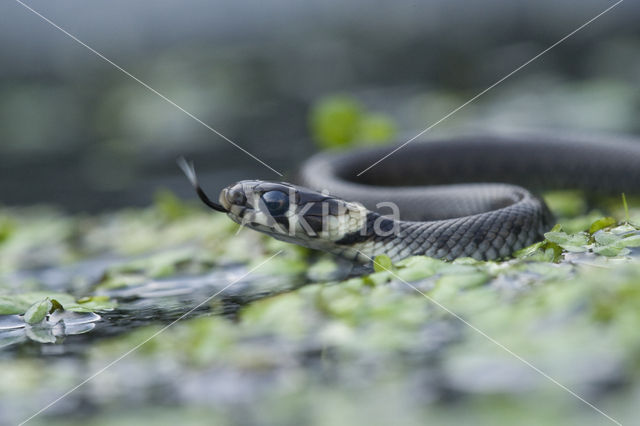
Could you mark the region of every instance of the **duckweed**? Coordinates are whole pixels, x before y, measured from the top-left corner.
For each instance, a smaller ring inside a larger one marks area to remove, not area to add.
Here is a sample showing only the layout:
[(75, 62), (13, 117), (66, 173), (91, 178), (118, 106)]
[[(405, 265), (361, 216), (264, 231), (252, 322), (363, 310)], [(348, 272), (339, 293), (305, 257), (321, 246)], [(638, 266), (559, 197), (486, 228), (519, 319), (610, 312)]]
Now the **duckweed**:
[[(455, 418), (454, 413), (441, 401), (456, 400), (457, 406), (473, 410), (488, 423), (517, 421), (524, 412), (537, 421), (560, 424), (570, 415), (595, 424), (603, 418), (513, 357), (506, 348), (589, 400), (605, 395), (598, 403), (623, 423), (633, 418), (630, 401), (638, 387), (640, 348), (636, 334), (640, 318), (640, 267), (638, 261), (640, 232), (619, 210), (597, 216), (580, 203), (565, 207), (565, 212), (581, 211), (577, 217), (565, 218), (539, 242), (502, 261), (490, 262), (462, 259), (451, 262), (417, 256), (392, 264), (385, 255), (375, 258), (379, 266), (363, 275), (340, 279), (340, 265), (329, 258), (245, 230), (236, 235), (237, 227), (205, 211), (179, 205), (165, 193), (153, 208), (96, 217), (73, 218), (58, 214), (45, 228), (42, 213), (1, 212), (13, 225), (10, 236), (0, 246), (0, 259), (6, 259), (0, 272), (0, 315), (7, 319), (5, 327), (23, 327), (0, 330), (0, 344), (12, 349), (31, 344), (44, 349), (78, 350), (77, 355), (95, 371), (138, 345), (142, 346), (94, 379), (91, 393), (73, 393), (61, 412), (71, 416), (75, 406), (89, 397), (99, 412), (106, 412), (133, 392), (146, 398), (139, 405), (158, 403), (153, 389), (161, 389), (182, 404), (201, 409), (223, 422), (243, 410), (250, 416), (260, 408), (265, 421), (280, 424), (278, 410), (340, 410), (342, 400), (359, 407), (377, 407), (365, 417), (373, 421), (381, 415), (375, 411), (407, 413), (417, 423)], [(0, 372), (18, 367), (31, 371), (16, 382), (0, 380), (0, 394), (12, 405), (44, 392), (57, 393), (86, 378), (87, 372), (66, 368), (64, 358), (10, 358), (0, 360)], [(43, 331), (38, 322), (58, 311), (84, 313), (98, 311), (103, 319), (67, 317), (66, 335), (59, 327)], [(281, 255), (243, 279), (248, 270), (282, 249)], [(213, 298), (170, 327), (162, 328), (214, 294)], [(6, 262), (28, 254), (31, 267)], [(40, 235), (29, 230), (30, 220), (48, 231)], [(540, 403), (555, 410), (556, 415), (540, 415)], [(631, 205), (628, 213), (633, 218), (639, 211)]]

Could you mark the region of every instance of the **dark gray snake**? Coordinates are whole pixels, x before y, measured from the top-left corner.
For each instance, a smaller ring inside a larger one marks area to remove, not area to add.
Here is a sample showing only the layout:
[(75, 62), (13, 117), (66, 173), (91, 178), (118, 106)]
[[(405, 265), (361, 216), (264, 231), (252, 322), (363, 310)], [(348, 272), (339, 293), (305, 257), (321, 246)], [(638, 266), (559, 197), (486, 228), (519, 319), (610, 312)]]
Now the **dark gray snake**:
[[(508, 257), (515, 251), (542, 239), (544, 233), (552, 227), (553, 219), (545, 203), (530, 190), (573, 188), (596, 193), (617, 194), (640, 193), (640, 141), (610, 137), (564, 137), (545, 134), (520, 134), (504, 136), (468, 136), (409, 143), (358, 177), (361, 172), (393, 150), (388, 147), (363, 149), (342, 153), (321, 153), (308, 160), (298, 173), (301, 186), (263, 181), (242, 181), (223, 190), (218, 205), (205, 198), (213, 207), (225, 212), (235, 221), (279, 239), (326, 251), (361, 262), (369, 262), (375, 255), (386, 254), (394, 261), (412, 255), (423, 255), (451, 260), (460, 256), (488, 260)], [(384, 217), (394, 211), (386, 204), (379, 207), (379, 202), (392, 202), (398, 207), (399, 218)], [(198, 186), (192, 169), (186, 170), (202, 198), (204, 194)]]

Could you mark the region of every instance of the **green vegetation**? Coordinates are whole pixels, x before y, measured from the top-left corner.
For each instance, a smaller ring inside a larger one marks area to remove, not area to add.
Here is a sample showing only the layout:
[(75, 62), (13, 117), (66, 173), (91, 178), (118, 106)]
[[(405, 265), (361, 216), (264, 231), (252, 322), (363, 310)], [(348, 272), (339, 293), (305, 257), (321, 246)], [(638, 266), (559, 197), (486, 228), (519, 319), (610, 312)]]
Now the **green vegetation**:
[(389, 142), (395, 135), (396, 131), (394, 122), (385, 114), (369, 112), (355, 99), (348, 96), (331, 96), (317, 102), (313, 107), (310, 116), (310, 128), (313, 139), (323, 148), (343, 148), (365, 143), (369, 145), (379, 143)]
[[(347, 424), (357, 408), (376, 406), (370, 420), (392, 419), (395, 412), (403, 423), (472, 421), (479, 424), (516, 420), (525, 412), (535, 423), (563, 424), (568, 415), (588, 424), (603, 424), (602, 417), (463, 323), (462, 319), (589, 400), (611, 388), (596, 404), (618, 419), (631, 418), (629, 399), (638, 385), (640, 350), (636, 333), (640, 318), (639, 209), (616, 200), (602, 202), (608, 211), (589, 211), (578, 193), (553, 193), (546, 196), (561, 222), (546, 235), (546, 239), (520, 251), (513, 260), (487, 263), (466, 258), (451, 262), (416, 256), (392, 265), (387, 256), (377, 256), (374, 273), (341, 281), (334, 278), (340, 267), (328, 256), (317, 258), (308, 251), (239, 228), (224, 217), (180, 201), (168, 192), (159, 194), (155, 207), (90, 217), (72, 217), (41, 209), (5, 209), (0, 212), (1, 223), (11, 223), (11, 230), (0, 245), (0, 344), (58, 345), (73, 341), (76, 333), (94, 334), (90, 327), (74, 329), (72, 323), (96, 322), (96, 318), (67, 317), (68, 332), (61, 335), (46, 319), (57, 311), (83, 314), (126, 315), (130, 326), (119, 329), (118, 336), (85, 341), (83, 355), (92, 365), (103, 366), (156, 333), (162, 326), (221, 289), (272, 254), (284, 249), (284, 253), (207, 302), (191, 318), (182, 320), (94, 379), (94, 386), (107, 389), (114, 381), (125, 387), (133, 380), (140, 389), (151, 389), (159, 383), (177, 393), (197, 384), (199, 375), (209, 376), (208, 391), (240, 385), (254, 389), (240, 406), (262, 407), (266, 422), (292, 423), (289, 411), (324, 407), (336, 415), (335, 424)], [(10, 359), (0, 361), (3, 377), (0, 393), (11, 401), (29, 396), (45, 382), (52, 398), (88, 375), (64, 368), (62, 361), (41, 362), (38, 358)], [(201, 403), (195, 400), (187, 418), (218, 418), (223, 425), (236, 415), (225, 402)], [(48, 290), (46, 274), (26, 273), (35, 266), (39, 271), (51, 267), (66, 276), (65, 292)], [(438, 402), (454, 394), (470, 411), (454, 412)], [(72, 268), (80, 261), (99, 258), (118, 259), (86, 270)], [(320, 410), (308, 423), (323, 424), (332, 416)], [(124, 397), (113, 385), (105, 403)], [(347, 407), (337, 401), (350, 399), (354, 391), (360, 398)], [(17, 333), (14, 317), (20, 314), (25, 324)], [(169, 364), (178, 370), (165, 376), (161, 373)], [(230, 382), (228, 377), (244, 377), (242, 384)], [(541, 403), (555, 414), (540, 414)], [(301, 286), (305, 275), (317, 282)], [(14, 331), (2, 331), (3, 319)], [(143, 306), (153, 307), (151, 318)], [(142, 372), (158, 371), (156, 378)], [(417, 379), (424, 380), (416, 394)]]
[[(44, 318), (45, 314), (53, 313), (56, 310), (67, 310), (75, 312), (90, 312), (107, 310), (111, 310), (116, 306), (115, 302), (104, 296), (86, 297), (76, 300), (71, 294), (47, 292), (28, 292), (26, 293), (0, 296), (0, 315), (25, 315), (25, 320), (30, 323), (39, 322)], [(40, 318), (34, 321), (33, 318)]]

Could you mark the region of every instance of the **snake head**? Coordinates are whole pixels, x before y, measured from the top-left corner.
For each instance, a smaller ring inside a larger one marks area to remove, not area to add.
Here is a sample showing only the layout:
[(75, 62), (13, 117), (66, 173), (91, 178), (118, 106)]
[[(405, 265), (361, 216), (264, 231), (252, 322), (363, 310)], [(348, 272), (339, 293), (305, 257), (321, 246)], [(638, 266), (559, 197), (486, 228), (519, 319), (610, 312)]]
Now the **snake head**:
[(346, 201), (323, 192), (319, 192), (288, 183), (253, 180), (244, 180), (223, 189), (220, 194), (219, 201), (233, 221), (247, 227), (267, 234), (277, 239), (302, 245), (310, 248), (326, 250), (329, 245), (363, 229), (369, 211), (360, 204)]

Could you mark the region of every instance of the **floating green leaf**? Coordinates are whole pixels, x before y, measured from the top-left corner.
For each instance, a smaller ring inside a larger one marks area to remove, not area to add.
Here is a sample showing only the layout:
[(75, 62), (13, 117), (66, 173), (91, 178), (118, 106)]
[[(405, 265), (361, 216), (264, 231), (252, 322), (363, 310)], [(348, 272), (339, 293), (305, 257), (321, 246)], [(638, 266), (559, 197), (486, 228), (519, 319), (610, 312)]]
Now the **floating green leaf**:
[(60, 302), (55, 299), (51, 299), (51, 303), (52, 305), (50, 310), (49, 313), (53, 313), (55, 311), (63, 311), (64, 309), (64, 308)]
[(636, 234), (623, 238), (621, 242), (625, 247), (640, 247), (640, 234)]
[(604, 246), (598, 246), (593, 248), (593, 251), (598, 254), (605, 256), (622, 256), (627, 254), (631, 251), (627, 248), (618, 246), (619, 245), (608, 245)]
[(392, 263), (390, 258), (386, 255), (382, 254), (383, 255), (379, 255), (374, 258), (373, 267), (375, 272), (380, 272), (387, 271), (391, 270), (392, 266)]
[(8, 296), (4, 296), (0, 295), (0, 315), (11, 315), (20, 314), (24, 313), (28, 305), (25, 308), (24, 304), (20, 301), (15, 300), (15, 297)]
[(39, 323), (43, 321), (47, 314), (49, 314), (53, 306), (51, 301), (48, 297), (44, 299), (35, 303), (30, 307), (27, 310), (24, 315), (24, 320), (29, 324), (35, 324)]
[(597, 243), (601, 245), (610, 245), (617, 244), (623, 238), (615, 233), (601, 231), (594, 234), (594, 238)]
[(107, 296), (92, 296), (78, 299), (77, 303), (73, 303), (65, 305), (65, 309), (70, 311), (77, 312), (93, 312), (114, 309), (118, 304)]
[(519, 258), (525, 258), (530, 256), (537, 252), (538, 252), (538, 250), (542, 248), (545, 243), (544, 241), (540, 241), (516, 251), (516, 252), (513, 253), (514, 257)]
[(619, 226), (610, 232), (599, 231), (594, 234), (594, 238), (597, 244), (593, 249), (594, 252), (605, 256), (619, 256), (628, 254), (630, 251), (628, 247), (636, 247), (640, 246), (640, 234), (635, 233), (627, 236), (613, 232), (614, 230), (618, 230)]
[(93, 312), (101, 310), (108, 310), (113, 309), (117, 303), (106, 296), (96, 296), (79, 299), (78, 302), (71, 294), (48, 292), (28, 292), (23, 294), (13, 295), (0, 295), (0, 315), (7, 315), (26, 314), (27, 311), (44, 300), (49, 300), (51, 304), (50, 308), (50, 312), (57, 310), (66, 310), (78, 312)]
[(598, 231), (616, 224), (617, 222), (615, 218), (611, 217), (603, 217), (593, 222), (590, 226), (588, 230), (589, 234), (593, 234)]
[(564, 249), (571, 252), (583, 252), (587, 250), (586, 246), (589, 240), (587, 235), (582, 233), (572, 234), (567, 234), (564, 232), (549, 232), (544, 234), (547, 240), (558, 245)]

